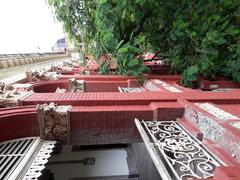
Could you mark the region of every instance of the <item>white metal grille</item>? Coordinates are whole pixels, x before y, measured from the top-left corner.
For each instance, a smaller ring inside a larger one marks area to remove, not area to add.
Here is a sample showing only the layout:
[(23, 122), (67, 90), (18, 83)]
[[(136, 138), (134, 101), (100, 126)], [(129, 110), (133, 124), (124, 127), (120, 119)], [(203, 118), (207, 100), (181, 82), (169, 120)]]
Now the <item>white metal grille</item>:
[(145, 91), (145, 89), (141, 87), (139, 89), (139, 87), (125, 88), (118, 87), (119, 92), (127, 92), (136, 93), (140, 92)]
[(36, 180), (42, 175), (41, 172), (45, 167), (44, 165), (48, 162), (48, 158), (50, 158), (50, 153), (52, 152), (56, 142), (54, 141), (45, 141), (42, 146), (40, 150), (34, 159), (30, 167), (25, 175), (23, 179), (25, 180), (29, 179), (34, 180)]
[(174, 121), (140, 121), (136, 119), (135, 122), (145, 143), (152, 158), (160, 174), (163, 175), (163, 179), (176, 179), (183, 180), (195, 178), (204, 178), (213, 177), (216, 166), (224, 165), (224, 163), (212, 154), (199, 140), (195, 138), (190, 134), (180, 125)]
[[(38, 156), (32, 157), (35, 153), (39, 151), (39, 149), (42, 153), (46, 153), (45, 152), (40, 150), (43, 146), (44, 147), (46, 148), (47, 147), (43, 145), (47, 143), (43, 141), (38, 137), (28, 137), (30, 138), (25, 138), (8, 141), (7, 141), (0, 143), (0, 179), (3, 180), (11, 180), (20, 179), (17, 177), (20, 177), (22, 172), (27, 168), (27, 164), (32, 161)], [(51, 146), (47, 148), (48, 150), (54, 148)], [(53, 144), (55, 143), (50, 143)], [(45, 160), (47, 159), (46, 157)]]
[(14, 179), (15, 176), (19, 173), (20, 169), (19, 167), (24, 166), (30, 156), (30, 153), (32, 153), (32, 150), (35, 149), (38, 144), (40, 140), (39, 138), (31, 137), (32, 138), (27, 138), (14, 140), (1, 143), (0, 144), (0, 179), (4, 180), (7, 179)]
[(162, 81), (157, 79), (153, 79), (155, 80), (151, 80), (155, 83), (158, 84), (165, 89), (171, 92), (178, 93), (183, 92), (177, 88)]

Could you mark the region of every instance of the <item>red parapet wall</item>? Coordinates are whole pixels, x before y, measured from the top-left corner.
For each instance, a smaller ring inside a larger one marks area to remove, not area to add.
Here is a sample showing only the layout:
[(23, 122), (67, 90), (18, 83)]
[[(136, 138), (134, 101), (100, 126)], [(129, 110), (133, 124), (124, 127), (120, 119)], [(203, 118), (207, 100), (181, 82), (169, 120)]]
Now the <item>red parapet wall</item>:
[[(84, 86), (85, 86), (84, 89), (85, 92), (119, 92), (118, 87), (138, 87), (140, 86), (135, 79), (128, 79), (124, 81), (92, 81), (94, 80), (86, 81), (85, 79)], [(34, 92), (39, 93), (46, 93), (55, 92), (58, 87), (62, 89), (67, 89), (68, 91), (68, 80), (60, 80), (58, 81), (42, 81), (33, 83), (33, 88)]]
[[(69, 79), (74, 77), (78, 80), (84, 80), (85, 82), (85, 92), (118, 92), (118, 87), (138, 87), (142, 86), (139, 84), (137, 79), (133, 77), (129, 77), (117, 75), (99, 75), (81, 76), (65, 75), (61, 75), (58, 80), (43, 81), (37, 82), (32, 82), (34, 92), (39, 93), (46, 93), (55, 92), (58, 87), (62, 89), (68, 89), (68, 81)], [(176, 75), (172, 76), (168, 75), (158, 76), (160, 75), (145, 75), (146, 80), (151, 79), (160, 79), (167, 82), (171, 84), (176, 83), (180, 80), (180, 76)], [(184, 88), (186, 91), (190, 89)], [(183, 90), (183, 87), (179, 88)]]
[(59, 81), (46, 81), (34, 82), (33, 85), (33, 91), (37, 93), (44, 93), (55, 92), (58, 87), (62, 89), (62, 88), (67, 89), (68, 89), (68, 81), (66, 80), (61, 80)]
[(240, 90), (235, 90), (227, 92), (219, 92), (205, 91), (201, 91), (195, 90), (197, 91), (191, 91), (191, 93), (184, 91), (181, 93), (175, 95), (179, 97), (178, 98), (184, 99), (190, 102), (210, 102), (218, 104), (240, 104)]
[(119, 92), (118, 87), (128, 87), (128, 82), (126, 81), (101, 81), (103, 82), (95, 81), (85, 81), (84, 90), (86, 92)]
[[(159, 103), (152, 103), (148, 105), (132, 105), (98, 106), (76, 106), (72, 107), (69, 113), (70, 133), (70, 143), (74, 145), (98, 144), (127, 143), (137, 142), (141, 141), (138, 132), (134, 123), (134, 118), (153, 120), (153, 119), (164, 120), (172, 120), (183, 116), (184, 108), (182, 105), (177, 102), (165, 102)], [(36, 111), (36, 106), (25, 106), (21, 107), (4, 109), (0, 110), (0, 142), (7, 140), (32, 136), (39, 136), (40, 134)]]
[(218, 107), (221, 108), (221, 109), (233, 114), (234, 114), (240, 117), (240, 104), (218, 104)]
[(149, 120), (157, 119), (160, 120), (176, 120), (176, 118), (182, 117), (184, 110), (183, 106), (177, 102), (164, 102), (160, 103), (152, 103), (149, 105), (136, 105), (114, 106), (77, 106), (73, 107), (70, 111), (70, 140), (71, 144), (105, 144), (128, 143), (138, 142), (142, 140), (141, 139), (138, 132), (134, 122), (134, 118)]
[(40, 134), (39, 128), (37, 120), (36, 106), (27, 106), (25, 107), (9, 108), (1, 109), (0, 112), (0, 142), (3, 141), (19, 138), (35, 136), (39, 136)]
[[(184, 119), (182, 119), (186, 128), (186, 124), (194, 127), (199, 130), (197, 132), (202, 134), (204, 139), (212, 142), (209, 147), (214, 149), (214, 146), (221, 149), (225, 151), (226, 154), (236, 161), (240, 162), (240, 147), (237, 145), (240, 140), (240, 133), (239, 129), (230, 125), (233, 122), (239, 122), (239, 117), (235, 116), (237, 113), (232, 114), (228, 114), (228, 112), (222, 112), (222, 110), (217, 104), (207, 103), (219, 110), (213, 109), (205, 110), (201, 108), (196, 104), (186, 102)], [(230, 119), (234, 117), (236, 119)], [(222, 153), (218, 155), (221, 156)]]
[[(138, 80), (136, 79), (138, 78), (134, 77), (119, 75), (87, 75), (89, 76), (81, 75), (83, 76), (77, 75), (60, 75), (59, 78), (61, 80), (67, 80), (74, 77), (79, 80), (92, 81), (121, 81), (134, 80)], [(148, 74), (144, 75), (145, 80), (152, 79), (160, 79), (167, 82), (171, 83), (175, 83), (180, 81), (181, 77), (180, 75), (146, 75)]]
[[(118, 86), (123, 87), (137, 87), (136, 78), (117, 76), (100, 76), (96, 75), (78, 77), (77, 79), (85, 80), (85, 90), (92, 92), (76, 93), (34, 93), (21, 100), (22, 107), (5, 109), (0, 111), (0, 119), (1, 141), (28, 136), (39, 135), (39, 130), (36, 115), (35, 105), (40, 104), (54, 102), (60, 105), (73, 105), (69, 112), (69, 122), (70, 128), (69, 139), (71, 145), (81, 145), (126, 143), (139, 142), (141, 139), (134, 123), (135, 118), (147, 120), (156, 120), (165, 121), (176, 120), (187, 130), (194, 136), (201, 140), (202, 144), (204, 145), (227, 165), (235, 167), (239, 165), (240, 161), (240, 132), (238, 127), (233, 127), (230, 123), (236, 122), (240, 124), (240, 90), (236, 90), (227, 92), (207, 92), (185, 88), (178, 85), (179, 76), (167, 76), (146, 75), (149, 84), (145, 84), (149, 91), (134, 93), (125, 93), (115, 92)], [(58, 87), (67, 87), (68, 79), (61, 78), (63, 80), (34, 83), (34, 88), (39, 88), (39, 91), (43, 89), (47, 91), (52, 91)], [(215, 114), (219, 112), (205, 110), (196, 103), (206, 103), (206, 102), (222, 110), (232, 114), (235, 119), (222, 119)], [(226, 172), (232, 173), (228, 169), (217, 168), (214, 179), (222, 176), (228, 178)], [(167, 83), (155, 81), (158, 79)], [(235, 172), (236, 177), (240, 177)], [(64, 77), (69, 77), (65, 74)]]

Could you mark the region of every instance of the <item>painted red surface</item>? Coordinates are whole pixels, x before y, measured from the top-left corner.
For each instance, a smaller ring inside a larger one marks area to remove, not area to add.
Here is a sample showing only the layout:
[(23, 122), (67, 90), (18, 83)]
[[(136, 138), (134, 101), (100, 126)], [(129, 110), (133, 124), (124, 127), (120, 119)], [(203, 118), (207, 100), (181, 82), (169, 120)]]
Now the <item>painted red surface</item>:
[(85, 91), (88, 92), (118, 92), (118, 87), (128, 87), (128, 82), (126, 81), (86, 81), (85, 84)]
[[(82, 79), (86, 81), (86, 90), (93, 92), (77, 93), (65, 93), (61, 94), (53, 93), (34, 93), (20, 101), (25, 106), (16, 108), (4, 109), (0, 110), (0, 141), (15, 138), (37, 135), (39, 135), (35, 106), (27, 106), (53, 102), (62, 105), (71, 105), (73, 106), (69, 113), (70, 115), (70, 140), (72, 144), (93, 144), (120, 143), (139, 142), (141, 140), (134, 124), (134, 118), (149, 120), (178, 120), (180, 124), (195, 136), (203, 140), (202, 143), (228, 165), (235, 167), (230, 170), (227, 168), (217, 168), (213, 179), (232, 179), (236, 178), (240, 179), (239, 171), (240, 155), (239, 147), (240, 137), (240, 130), (228, 124), (231, 122), (240, 120), (222, 120), (194, 105), (197, 102), (207, 102), (214, 103), (214, 106), (240, 117), (240, 90), (225, 92), (207, 92), (180, 87), (176, 84), (181, 77), (166, 75), (161, 76), (157, 75), (146, 75), (146, 79), (159, 79), (183, 91), (173, 94), (160, 85), (152, 82), (152, 88), (158, 90), (138, 93), (125, 93), (115, 92), (118, 86), (125, 87), (137, 87), (136, 79), (131, 77), (89, 75), (91, 76), (78, 76), (77, 79)], [(67, 88), (67, 79), (74, 77), (71, 75), (62, 75), (60, 81), (34, 83), (34, 90), (37, 92), (52, 92), (58, 87), (63, 88)], [(207, 119), (206, 123), (212, 123), (213, 125), (208, 127), (212, 134), (208, 135), (202, 127), (198, 124), (200, 115)], [(185, 114), (192, 109), (196, 112), (191, 114), (190, 118)], [(198, 118), (195, 113), (200, 113)], [(219, 134), (219, 129), (224, 129)]]
[(193, 91), (190, 93), (185, 91), (182, 93), (177, 94), (178, 97), (182, 99), (184, 99), (191, 102), (212, 102), (216, 104), (240, 104), (240, 90), (236, 90), (228, 92), (214, 92), (210, 91), (204, 92), (206, 91), (201, 91), (195, 90), (197, 91)]
[(33, 91), (37, 93), (44, 93), (51, 92), (55, 92), (58, 87), (62, 89), (62, 88), (67, 89), (68, 89), (68, 81), (66, 80), (60, 80), (56, 81), (45, 81), (37, 82), (33, 83)]
[(240, 176), (240, 165), (235, 165), (237, 166), (221, 167), (217, 167), (215, 173), (214, 172), (214, 177), (211, 179), (216, 180), (239, 180)]
[[(119, 75), (90, 75), (86, 76), (82, 75), (83, 76), (78, 75), (72, 76), (74, 75), (60, 75), (59, 78), (61, 80), (69, 80), (67, 79), (75, 77), (76, 79), (90, 81), (122, 81), (134, 79), (136, 80), (136, 78), (135, 77), (131, 77)], [(180, 75), (146, 75), (148, 74), (144, 75), (145, 79), (160, 79), (164, 81), (172, 83), (177, 82), (181, 79)]]
[(150, 73), (155, 74), (160, 74), (158, 75), (165, 74), (170, 74), (170, 69), (172, 68), (168, 65), (151, 64), (146, 64), (146, 66), (150, 69)]
[(167, 102), (169, 103), (152, 103), (148, 105), (132, 105), (118, 106), (120, 105), (112, 106), (75, 106), (70, 110), (70, 114), (71, 144), (98, 144), (123, 143), (138, 142), (142, 140), (140, 138), (134, 122), (134, 118), (149, 120), (155, 119), (162, 120), (174, 120), (178, 117), (182, 117), (184, 109), (179, 103)]
[(218, 88), (240, 88), (240, 84), (229, 80), (224, 79), (220, 79), (215, 81), (211, 81), (204, 79), (201, 80), (200, 79), (198, 83), (200, 88), (206, 90), (210, 90), (215, 88), (210, 87), (214, 85), (215, 86)]
[(45, 103), (55, 102), (61, 105), (65, 105), (67, 104), (75, 106), (83, 105), (88, 106), (111, 105), (147, 105), (151, 103), (152, 102), (173, 102), (177, 101), (176, 96), (168, 92), (160, 92), (162, 93), (155, 92), (151, 92), (145, 91), (147, 92), (135, 93), (131, 93), (109, 92), (104, 92), (98, 93), (94, 92), (78, 93), (43, 93), (34, 93), (22, 100), (21, 101), (22, 105), (35, 105)]
[[(135, 79), (126, 79), (128, 80), (120, 81), (112, 81), (114, 80), (108, 81), (101, 81), (85, 80), (85, 86), (84, 91), (87, 92), (119, 92), (118, 87), (138, 87), (140, 86)], [(34, 92), (39, 93), (51, 93), (55, 92), (58, 87), (61, 88), (67, 89), (68, 91), (68, 80), (61, 80), (57, 81), (45, 81), (37, 82), (33, 83), (33, 88)]]
[(236, 161), (240, 162), (240, 154), (238, 142), (240, 142), (240, 134), (239, 129), (236, 128), (230, 125), (231, 120), (226, 120), (220, 119), (206, 111), (200, 108), (193, 104), (188, 103), (186, 105), (189, 107), (185, 108), (185, 121), (190, 124), (203, 133), (203, 138), (206, 140), (211, 141), (228, 154), (228, 156), (232, 156)]
[(12, 108), (5, 109), (1, 109), (0, 112), (0, 142), (2, 141), (9, 140), (17, 138), (28, 137), (35, 136), (39, 136), (39, 130), (38, 126), (36, 110), (36, 106), (28, 106), (24, 107)]
[(226, 112), (232, 113), (238, 116), (239, 118), (240, 116), (240, 104), (218, 104), (220, 105), (216, 105), (223, 110), (228, 111)]

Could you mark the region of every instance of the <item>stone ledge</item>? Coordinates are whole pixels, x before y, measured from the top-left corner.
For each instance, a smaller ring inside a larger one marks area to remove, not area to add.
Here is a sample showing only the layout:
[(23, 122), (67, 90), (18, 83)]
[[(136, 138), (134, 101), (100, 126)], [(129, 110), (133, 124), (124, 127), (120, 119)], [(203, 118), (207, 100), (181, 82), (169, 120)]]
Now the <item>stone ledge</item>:
[[(19, 57), (4, 58), (0, 59), (0, 69), (3, 68), (7, 68), (17, 66), (28, 64), (44, 61), (55, 59), (61, 58), (65, 58), (69, 56), (68, 54), (55, 54), (47, 55), (49, 54), (38, 55), (34, 54), (29, 56), (19, 58)], [(21, 55), (20, 53), (19, 55)]]

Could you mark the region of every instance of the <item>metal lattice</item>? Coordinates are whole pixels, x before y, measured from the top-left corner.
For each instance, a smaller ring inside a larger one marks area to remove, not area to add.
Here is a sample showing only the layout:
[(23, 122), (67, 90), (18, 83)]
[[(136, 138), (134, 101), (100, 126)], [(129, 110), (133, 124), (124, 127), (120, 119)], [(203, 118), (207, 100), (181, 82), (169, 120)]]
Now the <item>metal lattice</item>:
[(40, 141), (40, 139), (33, 137), (29, 138), (26, 138), (9, 141), (4, 142), (0, 144), (0, 179), (14, 179), (14, 178), (19, 172), (21, 168), (25, 165), (31, 154), (36, 147)]
[(55, 141), (45, 141), (42, 146), (36, 157), (34, 159), (30, 167), (25, 175), (23, 179), (29, 179), (33, 180), (36, 179), (36, 180), (42, 175), (41, 171), (46, 167), (44, 165), (48, 162), (48, 158), (50, 158), (50, 153), (52, 153), (54, 146), (55, 148)]
[(191, 135), (180, 125), (174, 121), (162, 121), (164, 122), (156, 121), (140, 121), (136, 119), (135, 122), (154, 162), (161, 175), (163, 175), (163, 179), (179, 179), (183, 180), (195, 178), (205, 178), (212, 177), (214, 174), (215, 168), (224, 164), (223, 162), (216, 157), (198, 140)]
[(139, 89), (139, 87), (125, 88), (118, 87), (120, 93), (121, 92), (128, 92), (137, 93), (145, 91), (145, 89), (140, 87)]
[(174, 93), (178, 93), (183, 92), (181, 90), (167, 83), (157, 79), (152, 80), (153, 82), (159, 85), (165, 89), (169, 91)]
[[(12, 180), (19, 179), (19, 176), (20, 178), (22, 172), (28, 167), (28, 163), (34, 160), (35, 162), (38, 157), (37, 155), (34, 159), (34, 157), (32, 157), (37, 151), (47, 154), (43, 151), (39, 149), (46, 148), (45, 143), (46, 145), (46, 142), (39, 139), (41, 138), (38, 137), (28, 137), (30, 138), (14, 139), (16, 140), (7, 141), (0, 143), (0, 179), (3, 180)], [(51, 147), (47, 147), (48, 151), (53, 148), (52, 145)], [(23, 179), (27, 179), (29, 178), (25, 178)], [(54, 143), (53, 141), (52, 144)]]

